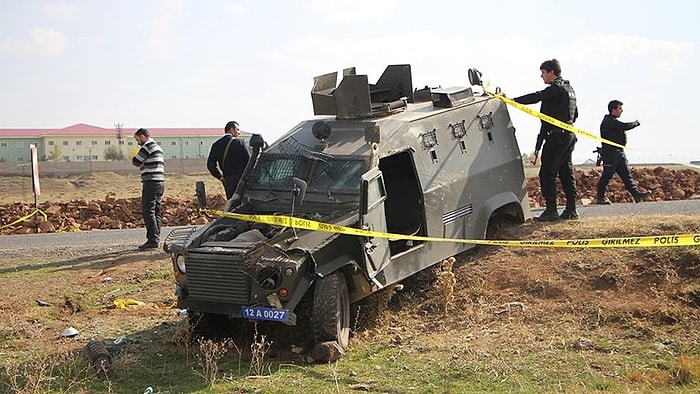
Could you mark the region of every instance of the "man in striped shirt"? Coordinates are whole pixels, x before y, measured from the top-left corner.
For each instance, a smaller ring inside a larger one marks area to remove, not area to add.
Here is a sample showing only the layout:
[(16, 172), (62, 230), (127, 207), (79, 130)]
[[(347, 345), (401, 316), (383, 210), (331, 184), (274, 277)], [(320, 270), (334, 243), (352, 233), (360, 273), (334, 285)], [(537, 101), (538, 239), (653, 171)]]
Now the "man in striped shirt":
[(144, 222), (146, 229), (146, 235), (147, 241), (138, 247), (141, 250), (158, 248), (161, 228), (162, 212), (161, 201), (164, 190), (164, 157), (162, 149), (150, 136), (150, 132), (144, 128), (140, 128), (134, 133), (134, 138), (141, 147), (137, 153), (132, 159), (132, 164), (141, 169), (142, 194), (142, 213)]

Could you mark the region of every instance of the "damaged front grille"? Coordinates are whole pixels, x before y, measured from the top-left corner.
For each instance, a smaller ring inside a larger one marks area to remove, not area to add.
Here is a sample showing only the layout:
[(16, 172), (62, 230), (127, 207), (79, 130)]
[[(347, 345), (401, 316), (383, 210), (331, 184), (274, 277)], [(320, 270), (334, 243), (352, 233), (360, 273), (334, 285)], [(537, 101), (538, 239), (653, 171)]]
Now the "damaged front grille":
[(240, 305), (248, 305), (248, 299), (250, 279), (246, 271), (246, 266), (240, 255), (232, 254), (216, 254), (192, 252), (188, 255), (187, 266), (187, 281), (189, 297), (192, 301)]

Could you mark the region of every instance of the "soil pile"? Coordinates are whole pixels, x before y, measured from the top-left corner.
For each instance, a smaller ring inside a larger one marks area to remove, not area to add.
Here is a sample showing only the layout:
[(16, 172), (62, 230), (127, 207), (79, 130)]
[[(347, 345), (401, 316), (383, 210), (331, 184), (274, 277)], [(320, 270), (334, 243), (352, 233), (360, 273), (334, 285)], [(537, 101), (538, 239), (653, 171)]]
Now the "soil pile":
[[(664, 201), (694, 199), (700, 198), (700, 173), (693, 169), (667, 169), (662, 167), (654, 168), (631, 168), (630, 172), (634, 181), (641, 191), (648, 191), (652, 193), (647, 201)], [(597, 196), (597, 184), (602, 173), (602, 169), (595, 168), (585, 171), (575, 170), (577, 189), (579, 199), (578, 204), (583, 205), (595, 203)], [(633, 197), (626, 189), (619, 176), (615, 175), (608, 184), (606, 195), (611, 202), (616, 203), (633, 202)], [(531, 207), (543, 207), (545, 203), (540, 191), (540, 184), (537, 176), (527, 179), (527, 187)], [(563, 191), (559, 183), (558, 192), (558, 200), (561, 205), (566, 201)]]
[[(77, 199), (65, 202), (46, 202), (39, 205), (39, 209), (46, 214), (46, 218), (40, 214), (12, 225), (9, 224), (34, 212), (34, 207), (27, 203), (8, 204), (0, 206), (0, 227), (5, 226), (0, 233), (5, 234), (18, 234), (33, 233), (38, 225), (39, 232), (76, 231), (85, 231), (95, 229), (115, 229), (138, 228), (144, 226), (140, 210), (141, 204), (140, 198), (119, 198), (117, 192), (108, 192), (104, 199), (98, 200)], [(692, 169), (679, 170), (656, 167), (656, 168), (631, 169), (633, 179), (641, 189), (653, 192), (649, 200), (654, 201), (695, 199), (700, 198), (700, 173)], [(197, 225), (206, 223), (208, 219), (200, 213), (195, 198), (167, 197), (163, 197), (163, 226)], [(576, 170), (578, 194), (580, 199), (579, 204), (585, 205), (596, 202), (596, 187), (602, 171), (596, 168), (584, 171)], [(609, 183), (606, 196), (614, 203), (632, 202), (632, 197), (626, 190), (619, 177), (615, 176)], [(544, 206), (544, 200), (541, 195), (538, 177), (527, 178), (527, 187), (531, 207), (535, 208)], [(207, 207), (214, 209), (224, 209), (226, 201), (223, 195), (208, 195)], [(566, 200), (560, 187), (559, 202), (563, 204)]]

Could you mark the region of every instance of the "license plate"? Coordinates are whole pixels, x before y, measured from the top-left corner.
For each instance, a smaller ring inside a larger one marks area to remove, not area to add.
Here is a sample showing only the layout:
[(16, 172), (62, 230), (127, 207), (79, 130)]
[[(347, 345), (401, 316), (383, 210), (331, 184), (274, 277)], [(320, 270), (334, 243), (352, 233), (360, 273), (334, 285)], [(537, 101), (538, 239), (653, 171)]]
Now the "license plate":
[(241, 307), (241, 313), (243, 318), (258, 320), (274, 321), (281, 322), (286, 322), (289, 318), (289, 311), (285, 309), (272, 308), (258, 307)]

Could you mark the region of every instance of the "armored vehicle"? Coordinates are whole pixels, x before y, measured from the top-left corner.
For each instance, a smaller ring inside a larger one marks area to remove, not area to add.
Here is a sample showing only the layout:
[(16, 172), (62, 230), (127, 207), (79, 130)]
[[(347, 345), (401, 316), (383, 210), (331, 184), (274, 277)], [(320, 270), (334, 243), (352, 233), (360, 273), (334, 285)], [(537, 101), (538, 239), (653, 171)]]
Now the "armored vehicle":
[[(369, 84), (367, 75), (357, 75), (354, 68), (344, 70), (342, 81), (336, 86), (337, 72), (316, 77), (311, 94), (315, 118), (301, 122), (264, 150), (259, 135), (250, 139), (253, 153), (240, 183), (226, 210), (238, 214), (285, 215), (324, 223), (393, 234), (385, 238), (292, 228), (224, 216), (196, 229), (178, 229), (169, 235), (165, 247), (172, 257), (179, 308), (186, 308), (191, 320), (205, 336), (224, 324), (253, 320), (268, 320), (311, 329), (316, 343), (335, 341), (344, 349), (348, 344), (351, 321), (349, 305), (475, 245), (459, 243), (406, 240), (401, 235), (465, 239), (484, 239), (490, 219), (507, 214), (522, 222), (530, 217), (522, 160), (507, 107), (500, 101), (472, 87), (430, 88), (414, 89), (410, 65), (390, 65), (375, 84)], [(470, 69), (470, 77), (479, 73)]]

